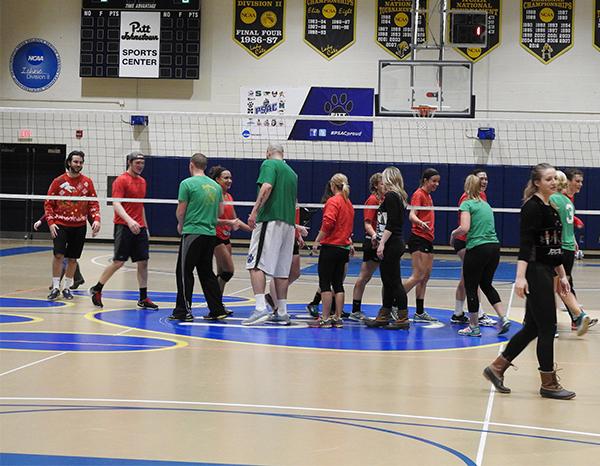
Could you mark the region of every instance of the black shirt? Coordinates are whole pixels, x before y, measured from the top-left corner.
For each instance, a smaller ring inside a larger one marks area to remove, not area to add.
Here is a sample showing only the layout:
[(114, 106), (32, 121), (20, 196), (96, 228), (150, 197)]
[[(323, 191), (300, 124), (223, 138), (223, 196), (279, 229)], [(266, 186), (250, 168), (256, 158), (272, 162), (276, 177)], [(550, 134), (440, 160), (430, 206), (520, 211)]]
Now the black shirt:
[(378, 210), (377, 238), (381, 239), (384, 230), (390, 231), (392, 237), (398, 237), (402, 238), (403, 232), (403, 220), (405, 208), (404, 203), (399, 194), (393, 191), (388, 191), (385, 195), (383, 201)]
[(562, 251), (561, 244), (562, 226), (558, 212), (551, 206), (545, 204), (538, 196), (534, 195), (522, 206), (520, 217), (521, 224), (520, 229), (520, 247), (518, 259), (528, 262), (540, 262), (555, 267), (561, 265), (562, 261)]

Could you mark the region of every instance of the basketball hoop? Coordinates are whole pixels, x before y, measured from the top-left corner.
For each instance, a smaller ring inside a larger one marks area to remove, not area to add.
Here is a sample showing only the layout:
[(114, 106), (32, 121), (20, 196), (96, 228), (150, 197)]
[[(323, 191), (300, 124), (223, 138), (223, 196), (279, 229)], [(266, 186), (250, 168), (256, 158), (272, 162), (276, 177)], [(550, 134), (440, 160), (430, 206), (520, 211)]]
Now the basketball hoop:
[(421, 118), (432, 118), (437, 110), (437, 107), (428, 105), (417, 105), (419, 106), (415, 106), (411, 107), (412, 112), (414, 117)]

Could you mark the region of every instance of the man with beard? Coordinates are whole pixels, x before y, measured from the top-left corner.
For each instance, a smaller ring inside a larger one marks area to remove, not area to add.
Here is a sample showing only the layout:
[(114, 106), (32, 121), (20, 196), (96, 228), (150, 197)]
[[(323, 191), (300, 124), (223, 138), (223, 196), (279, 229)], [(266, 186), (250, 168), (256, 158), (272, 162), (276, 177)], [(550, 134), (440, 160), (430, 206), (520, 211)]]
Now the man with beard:
[[(46, 200), (44, 204), (45, 213), (51, 235), (53, 239), (52, 288), (48, 296), (48, 300), (57, 300), (60, 295), (60, 277), (64, 258), (68, 259), (64, 278), (62, 294), (65, 299), (72, 300), (71, 288), (76, 267), (84, 245), (86, 233), (86, 224), (88, 216), (92, 219), (92, 231), (94, 237), (100, 230), (100, 218), (99, 203), (95, 201), (72, 201), (65, 200)], [(84, 151), (70, 151), (65, 160), (65, 166), (66, 172), (53, 180), (48, 191), (48, 195), (70, 197), (98, 197), (91, 179), (81, 174), (85, 157)]]

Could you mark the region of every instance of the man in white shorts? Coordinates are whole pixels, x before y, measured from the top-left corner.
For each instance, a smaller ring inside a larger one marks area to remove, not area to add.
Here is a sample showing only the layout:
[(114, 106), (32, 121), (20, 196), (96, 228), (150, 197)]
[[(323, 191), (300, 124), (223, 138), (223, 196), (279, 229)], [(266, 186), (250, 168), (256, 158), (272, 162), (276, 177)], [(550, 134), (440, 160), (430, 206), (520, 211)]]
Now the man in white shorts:
[[(297, 174), (283, 161), (284, 151), (280, 144), (270, 144), (267, 149), (266, 160), (262, 163), (257, 181), (259, 190), (256, 201), (248, 219), (248, 225), (253, 229), (246, 267), (250, 272), (250, 278), (256, 302), (255, 310), (250, 317), (242, 321), (242, 325), (257, 325), (269, 320), (278, 324), (287, 325), (291, 323), (287, 308), (287, 299), (288, 281), (292, 260), (295, 231), (295, 213), (297, 194)], [(265, 301), (266, 275), (271, 276), (275, 283), (278, 298), (277, 314), (273, 316)]]

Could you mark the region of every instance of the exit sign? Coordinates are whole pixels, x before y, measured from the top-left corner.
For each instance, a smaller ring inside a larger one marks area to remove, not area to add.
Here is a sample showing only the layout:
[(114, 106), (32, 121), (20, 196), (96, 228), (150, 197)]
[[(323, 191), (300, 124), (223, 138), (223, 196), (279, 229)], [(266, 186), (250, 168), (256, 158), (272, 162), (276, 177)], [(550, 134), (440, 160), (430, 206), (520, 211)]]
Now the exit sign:
[(32, 131), (29, 129), (21, 129), (19, 130), (18, 131), (18, 140), (31, 140), (32, 138)]

